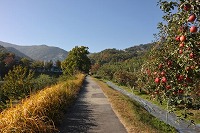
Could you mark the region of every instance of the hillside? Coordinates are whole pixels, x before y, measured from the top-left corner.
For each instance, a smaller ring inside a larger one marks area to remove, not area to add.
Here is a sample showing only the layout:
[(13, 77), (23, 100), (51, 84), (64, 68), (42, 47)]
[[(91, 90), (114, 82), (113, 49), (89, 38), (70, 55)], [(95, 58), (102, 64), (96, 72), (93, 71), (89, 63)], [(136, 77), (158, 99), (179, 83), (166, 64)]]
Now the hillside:
[(121, 62), (131, 58), (139, 56), (144, 54), (144, 53), (149, 51), (154, 44), (153, 43), (150, 43), (146, 44), (142, 44), (135, 46), (127, 48), (123, 50), (118, 50), (114, 48), (112, 49), (106, 49), (100, 52), (91, 54), (89, 56), (92, 62), (92, 64), (97, 63), (102, 64), (100, 65), (107, 63)]
[(0, 44), (0, 53), (4, 53), (8, 52), (8, 50), (2, 46)]
[[(4, 59), (8, 57), (10, 55), (14, 55), (14, 57), (13, 57), (15, 61), (18, 61), (23, 57), (25, 56), (19, 56), (19, 54), (16, 54), (8, 49), (0, 45), (0, 62)], [(17, 50), (16, 51), (17, 53)], [(22, 55), (23, 55), (23, 54), (22, 53)], [(29, 57), (29, 59), (30, 59), (30, 58)]]
[(31, 58), (18, 50), (12, 47), (7, 47), (6, 49), (7, 51), (15, 54), (16, 56), (21, 57), (28, 58), (26, 59), (33, 60)]
[(0, 45), (4, 46), (7, 49), (12, 52), (15, 53), (16, 51), (17, 50), (26, 56), (27, 56), (35, 60), (47, 61), (52, 60), (54, 61), (59, 60), (61, 61), (65, 59), (68, 53), (68, 52), (62, 49), (57, 47), (53, 47), (45, 45), (41, 45), (27, 46), (21, 46), (0, 41)]

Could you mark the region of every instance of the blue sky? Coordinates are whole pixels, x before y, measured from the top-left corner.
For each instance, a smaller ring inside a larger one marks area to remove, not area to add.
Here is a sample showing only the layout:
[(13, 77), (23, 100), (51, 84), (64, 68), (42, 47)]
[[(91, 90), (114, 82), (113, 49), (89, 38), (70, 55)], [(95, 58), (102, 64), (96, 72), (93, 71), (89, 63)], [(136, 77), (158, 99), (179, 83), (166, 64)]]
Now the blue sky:
[(59, 47), (68, 51), (74, 47), (83, 45), (89, 47), (89, 52), (99, 52), (102, 50), (109, 48), (124, 49), (135, 45), (148, 43), (154, 41), (153, 34), (158, 32), (157, 29), (157, 23), (162, 21), (162, 13), (157, 4), (157, 0), (0, 0), (0, 41), (3, 41), (19, 45), (37, 45), (46, 44), (46, 45)]

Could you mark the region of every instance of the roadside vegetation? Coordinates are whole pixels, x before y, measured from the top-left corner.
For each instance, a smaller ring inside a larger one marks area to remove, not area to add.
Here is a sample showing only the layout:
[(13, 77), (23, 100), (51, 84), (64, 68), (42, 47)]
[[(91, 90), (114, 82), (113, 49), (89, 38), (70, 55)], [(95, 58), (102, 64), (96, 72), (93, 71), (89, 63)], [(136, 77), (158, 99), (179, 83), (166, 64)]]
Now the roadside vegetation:
[(6, 108), (10, 107), (14, 104), (16, 104), (20, 102), (23, 99), (29, 96), (30, 95), (35, 93), (40, 90), (55, 84), (57, 83), (57, 79), (48, 75), (44, 74), (41, 74), (38, 76), (35, 75), (34, 72), (26, 67), (20, 66), (14, 66), (12, 70), (9, 71), (7, 75), (6, 74), (4, 78), (0, 85), (0, 101), (1, 99), (0, 106), (0, 111), (1, 111)]
[[(69, 60), (71, 65), (69, 69), (64, 62), (62, 66), (64, 73), (58, 77), (55, 75), (50, 76), (39, 72), (38, 70), (35, 75), (34, 71), (27, 66), (19, 65), (14, 66), (9, 71), (4, 77), (0, 85), (0, 103), (1, 107), (0, 122), (0, 132), (3, 133), (23, 132), (40, 133), (51, 133), (60, 132), (55, 128), (60, 124), (64, 114), (67, 109), (73, 102), (76, 98), (82, 85), (85, 76), (90, 68), (90, 63), (88, 59), (85, 54), (88, 54), (87, 47), (82, 46), (80, 47), (76, 47), (69, 52), (70, 56), (66, 58), (66, 61)], [(88, 67), (81, 67), (83, 63)], [(78, 52), (79, 53), (85, 56), (78, 56)], [(77, 62), (77, 55), (79, 60)], [(81, 57), (85, 57), (82, 60)], [(70, 73), (67, 71), (70, 70)], [(82, 52), (85, 50), (83, 54)]]
[(28, 98), (22, 100), (22, 103), (19, 104), (14, 107), (9, 108), (0, 113), (0, 132), (4, 132), (8, 133), (15, 132), (26, 132), (39, 133), (37, 132), (53, 133), (58, 132), (58, 131), (54, 125), (58, 125), (64, 113), (64, 108), (67, 108), (72, 102), (76, 97), (76, 96), (79, 91), (81, 86), (84, 79), (84, 75), (82, 74), (77, 74), (74, 78), (73, 80), (67, 80), (64, 82), (59, 82), (58, 84), (42, 90), (37, 93), (32, 95)]

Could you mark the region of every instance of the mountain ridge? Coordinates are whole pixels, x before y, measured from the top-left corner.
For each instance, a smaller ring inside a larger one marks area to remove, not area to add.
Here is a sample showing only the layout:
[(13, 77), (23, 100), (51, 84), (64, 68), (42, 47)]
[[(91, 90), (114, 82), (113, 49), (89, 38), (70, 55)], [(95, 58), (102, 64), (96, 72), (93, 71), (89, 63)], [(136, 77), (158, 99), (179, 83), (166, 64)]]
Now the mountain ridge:
[(16, 54), (16, 50), (17, 50), (22, 53), (26, 56), (29, 57), (34, 60), (47, 61), (51, 61), (49, 60), (55, 61), (59, 60), (62, 61), (67, 57), (68, 53), (68, 52), (58, 47), (45, 45), (44, 44), (40, 45), (25, 46), (21, 46), (14, 44), (9, 43), (1, 41), (0, 40), (0, 45), (6, 48), (7, 49), (8, 49), (12, 52)]
[(91, 60), (92, 64), (98, 63), (102, 65), (106, 63), (122, 62), (126, 60), (131, 59), (134, 57), (137, 57), (142, 55), (149, 51), (155, 44), (153, 43), (148, 43), (146, 44), (135, 45), (133, 46), (128, 48), (122, 49), (124, 50), (119, 50), (115, 48), (111, 48), (103, 50), (99, 52), (90, 54), (89, 57)]

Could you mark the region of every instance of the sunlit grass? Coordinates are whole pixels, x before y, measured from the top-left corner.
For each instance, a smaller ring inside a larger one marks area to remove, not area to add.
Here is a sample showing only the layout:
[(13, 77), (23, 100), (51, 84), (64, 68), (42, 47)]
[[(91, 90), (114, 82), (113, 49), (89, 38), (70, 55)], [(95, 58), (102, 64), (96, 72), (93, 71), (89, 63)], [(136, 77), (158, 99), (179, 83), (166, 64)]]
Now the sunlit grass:
[(40, 91), (37, 93), (32, 95), (28, 98), (23, 100), (22, 103), (12, 108), (7, 109), (0, 113), (0, 132), (3, 133), (9, 133), (14, 132), (19, 133), (23, 132), (34, 133), (54, 133), (59, 131), (55, 128), (55, 124), (59, 123), (61, 119), (63, 114), (62, 110), (68, 105), (70, 105), (73, 100), (76, 96), (82, 84), (84, 78), (84, 74), (78, 74), (76, 79), (63, 82), (59, 83), (56, 85), (45, 89)]

